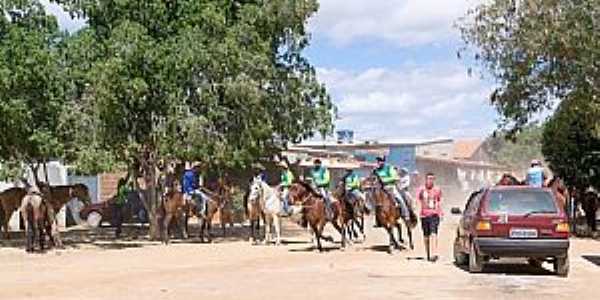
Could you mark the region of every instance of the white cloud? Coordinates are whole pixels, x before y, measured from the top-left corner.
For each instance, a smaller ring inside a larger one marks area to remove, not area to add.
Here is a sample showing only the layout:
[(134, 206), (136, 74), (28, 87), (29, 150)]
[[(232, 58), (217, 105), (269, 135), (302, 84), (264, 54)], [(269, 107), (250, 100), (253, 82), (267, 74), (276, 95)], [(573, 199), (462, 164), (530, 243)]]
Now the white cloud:
[(404, 137), (476, 137), (488, 135), (495, 127), (495, 114), (488, 102), (491, 87), (478, 79), (468, 76), (464, 67), (452, 64), (437, 64), (428, 66), (404, 67), (397, 69), (374, 68), (359, 72), (354, 72), (337, 69), (318, 69), (319, 77), (329, 88), (339, 109), (340, 119), (336, 127), (354, 129), (359, 136), (379, 138)]
[(389, 42), (399, 46), (414, 46), (430, 44), (456, 38), (458, 32), (453, 27), (454, 22), (465, 14), (470, 7), (482, 2), (481, 0), (343, 0), (320, 0), (320, 10), (310, 23), (313, 32), (319, 35), (324, 35), (339, 45), (346, 45), (360, 39), (372, 38)]

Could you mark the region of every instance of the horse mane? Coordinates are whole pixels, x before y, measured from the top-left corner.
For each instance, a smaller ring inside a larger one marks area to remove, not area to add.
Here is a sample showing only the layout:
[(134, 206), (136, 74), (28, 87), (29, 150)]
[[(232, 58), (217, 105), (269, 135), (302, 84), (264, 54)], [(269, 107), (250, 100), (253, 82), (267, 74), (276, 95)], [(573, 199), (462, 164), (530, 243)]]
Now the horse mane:
[(297, 181), (296, 183), (300, 185), (305, 188), (308, 192), (312, 194), (313, 196), (322, 197), (321, 194), (316, 191), (315, 190), (310, 184), (304, 181)]

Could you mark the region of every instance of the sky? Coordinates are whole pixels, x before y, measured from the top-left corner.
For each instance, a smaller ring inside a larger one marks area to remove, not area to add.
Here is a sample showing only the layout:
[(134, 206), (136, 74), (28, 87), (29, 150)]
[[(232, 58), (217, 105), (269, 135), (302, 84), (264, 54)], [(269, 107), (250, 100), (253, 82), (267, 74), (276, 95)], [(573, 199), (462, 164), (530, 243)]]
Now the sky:
[[(482, 0), (320, 0), (320, 10), (308, 21), (312, 42), (306, 53), (312, 63), (317, 69), (318, 77), (327, 87), (338, 109), (337, 129), (355, 130), (355, 136), (360, 139), (423, 138), (462, 138), (485, 137), (496, 128), (497, 115), (489, 103), (489, 96), (493, 88), (492, 83), (468, 74), (469, 62), (457, 58), (457, 51), (462, 45), (458, 30), (454, 28), (455, 21)], [(57, 6), (46, 4), (47, 10), (56, 15), (62, 28), (72, 31), (84, 25), (82, 20), (73, 20)]]

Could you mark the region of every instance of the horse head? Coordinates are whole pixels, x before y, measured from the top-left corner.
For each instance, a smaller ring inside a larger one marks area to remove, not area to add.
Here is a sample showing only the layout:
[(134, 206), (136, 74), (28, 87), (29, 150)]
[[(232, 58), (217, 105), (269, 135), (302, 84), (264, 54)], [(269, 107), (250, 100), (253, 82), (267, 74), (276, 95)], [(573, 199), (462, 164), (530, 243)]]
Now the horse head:
[(257, 202), (263, 195), (264, 194), (263, 185), (264, 182), (262, 180), (259, 176), (255, 176), (257, 177), (254, 177), (250, 185), (250, 188), (248, 196), (248, 200), (251, 202)]
[(91, 198), (90, 196), (88, 187), (84, 184), (79, 183), (72, 186), (71, 187), (71, 198), (76, 198), (83, 202), (86, 206), (87, 205), (91, 203)]
[(290, 200), (290, 204), (295, 205), (300, 205), (304, 203), (307, 198), (311, 195), (318, 197), (321, 196), (316, 192), (314, 190), (308, 183), (302, 181), (298, 181), (292, 185), (289, 189), (288, 196)]

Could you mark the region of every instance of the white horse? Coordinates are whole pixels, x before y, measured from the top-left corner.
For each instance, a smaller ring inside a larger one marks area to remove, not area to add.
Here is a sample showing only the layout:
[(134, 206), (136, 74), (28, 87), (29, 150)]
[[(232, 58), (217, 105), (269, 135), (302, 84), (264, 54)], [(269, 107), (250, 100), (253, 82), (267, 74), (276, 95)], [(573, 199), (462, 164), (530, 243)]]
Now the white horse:
[(272, 235), (271, 230), (274, 225), (276, 235), (275, 244), (280, 246), (281, 240), (281, 220), (279, 214), (282, 213), (283, 206), (282, 204), (281, 193), (277, 187), (272, 187), (270, 186), (258, 177), (255, 177), (252, 182), (250, 188), (250, 192), (248, 198), (249, 203), (254, 202), (254, 203), (258, 202), (261, 211), (264, 217), (265, 227), (265, 244), (272, 242)]

